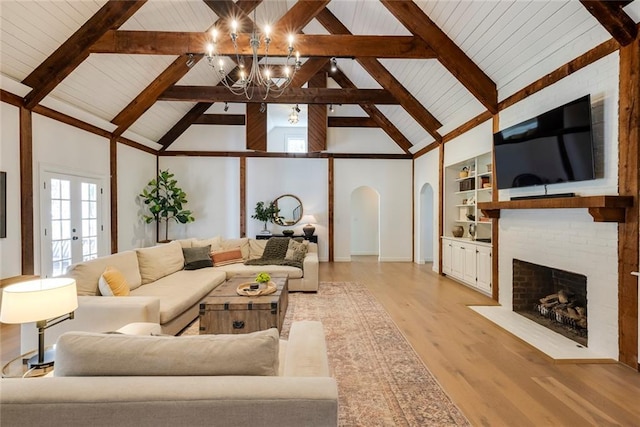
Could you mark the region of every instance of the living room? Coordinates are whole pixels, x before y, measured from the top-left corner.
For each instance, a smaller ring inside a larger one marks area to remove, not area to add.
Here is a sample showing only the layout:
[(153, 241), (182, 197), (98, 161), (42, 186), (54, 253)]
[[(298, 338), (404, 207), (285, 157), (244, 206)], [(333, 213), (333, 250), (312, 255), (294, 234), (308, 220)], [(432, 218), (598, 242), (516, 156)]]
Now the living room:
[[(443, 123), (437, 140), (401, 107), (380, 105), (378, 110), (391, 115), (412, 146), (407, 151), (381, 127), (325, 127), (325, 147), (315, 152), (295, 154), (270, 151), (267, 139), (264, 150), (249, 149), (250, 108), (241, 103), (214, 102), (206, 111), (208, 115), (246, 115), (246, 125), (193, 124), (166, 146), (159, 142), (194, 104), (159, 101), (131, 128), (115, 137), (119, 125), (110, 122), (149, 82), (123, 82), (121, 90), (106, 84), (111, 78), (96, 78), (93, 94), (76, 77), (99, 69), (110, 55), (91, 54), (86, 66), (69, 75), (53, 93), (34, 108), (23, 108), (31, 89), (22, 80), (73, 33), (62, 31), (33, 64), (20, 71), (12, 54), (13, 68), (2, 68), (1, 142), (0, 170), (6, 171), (6, 238), (1, 239), (0, 279), (44, 273), (42, 213), (45, 209), (40, 182), (45, 175), (87, 176), (102, 188), (99, 255), (153, 246), (156, 242), (155, 225), (144, 223), (140, 217), (143, 208), (138, 195), (159, 170), (171, 170), (186, 193), (195, 222), (170, 225), (168, 239), (256, 237), (264, 224), (251, 218), (256, 204), (288, 193), (300, 198), (305, 214), (314, 215), (320, 265), (320, 282), (357, 280), (370, 286), (405, 334), (423, 334), (405, 324), (405, 316), (396, 304), (407, 304), (408, 313), (416, 316), (430, 304), (421, 300), (415, 308), (407, 294), (393, 295), (369, 269), (377, 270), (390, 283), (400, 267), (401, 287), (420, 293), (414, 281), (435, 287), (424, 293), (434, 297), (447, 286), (456, 288), (455, 304), (482, 305), (498, 303), (509, 309), (512, 303), (513, 258), (586, 275), (589, 296), (604, 309), (590, 308), (589, 348), (605, 359), (621, 362), (629, 375), (637, 376), (638, 348), (637, 287), (630, 291), (629, 279), (620, 280), (628, 264), (637, 266), (637, 217), (621, 222), (595, 222), (586, 209), (503, 209), (490, 230), (495, 258), (492, 293), (475, 292), (441, 275), (441, 236), (451, 236), (451, 230), (443, 227), (444, 169), (492, 151), (494, 133), (588, 94), (591, 98), (596, 160), (596, 180), (550, 185), (549, 193), (575, 192), (578, 196), (621, 195), (638, 186), (637, 173), (621, 182), (621, 176), (635, 167), (627, 147), (638, 147), (637, 129), (624, 129), (625, 117), (637, 125), (638, 115), (631, 106), (638, 95), (638, 76), (631, 66), (636, 59), (581, 4), (557, 6), (558, 17), (576, 20), (584, 34), (545, 35), (542, 23), (533, 37), (557, 37), (539, 42), (533, 58), (496, 59), (478, 64), (498, 83), (495, 115), (443, 66), (428, 64), (428, 59), (411, 60), (413, 69), (427, 73), (434, 66), (442, 79), (429, 93), (407, 75), (396, 60), (380, 60)], [(343, 20), (356, 9), (361, 15), (354, 25), (368, 12), (395, 28), (401, 27), (381, 2), (345, 2), (333, 0), (326, 6)], [(362, 217), (355, 216), (354, 193), (367, 188), (377, 227), (353, 236)], [(352, 59), (338, 55), (338, 67), (362, 88), (383, 87)], [(360, 106), (336, 103), (325, 109), (325, 119), (367, 116)], [(171, 60), (151, 71), (151, 55), (125, 66), (130, 75), (147, 73), (152, 81)], [(541, 195), (540, 186), (496, 192), (494, 201), (506, 201), (515, 196)], [(484, 28), (506, 38), (513, 25), (499, 21)], [(444, 30), (445, 22), (435, 18), (447, 8), (418, 2)], [(621, 9), (637, 23), (640, 17), (638, 0)], [(3, 22), (22, 16), (3, 4), (1, 11)], [(500, 5), (522, 19), (532, 11)], [(142, 22), (153, 6), (146, 4), (134, 16)], [(411, 343), (421, 355), (434, 348), (430, 344)], [(382, 31), (369, 28), (370, 34), (406, 34), (386, 27)], [(627, 244), (619, 230), (627, 227), (636, 244)], [(328, 72), (325, 85), (334, 89), (342, 87)], [(310, 34), (321, 34), (317, 21), (303, 31)], [(461, 322), (479, 322), (477, 314), (469, 313)], [(274, 235), (289, 227), (268, 224)], [(475, 423), (480, 423), (481, 415), (468, 416), (466, 403), (464, 413)], [(3, 51), (20, 49), (3, 40)], [(92, 5), (84, 14), (91, 16), (101, 5)], [(425, 358), (428, 367), (446, 377), (446, 369), (433, 368)], [(193, 70), (204, 74), (205, 60)], [(301, 235), (303, 222), (292, 228)], [(638, 379), (634, 378), (629, 386), (636, 391)], [(521, 34), (524, 44), (535, 42)], [(636, 251), (620, 252), (619, 245)], [(139, 29), (131, 23), (121, 29)], [(524, 350), (529, 358), (536, 350)], [(635, 260), (624, 258), (635, 252)]]

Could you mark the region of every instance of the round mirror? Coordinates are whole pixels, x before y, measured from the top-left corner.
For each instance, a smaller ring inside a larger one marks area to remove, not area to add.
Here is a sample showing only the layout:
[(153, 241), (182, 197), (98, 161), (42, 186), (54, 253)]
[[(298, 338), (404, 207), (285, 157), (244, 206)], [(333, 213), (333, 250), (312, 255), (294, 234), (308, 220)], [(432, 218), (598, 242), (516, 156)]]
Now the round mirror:
[(299, 198), (291, 194), (287, 194), (279, 197), (274, 200), (274, 204), (279, 211), (274, 221), (277, 224), (283, 226), (292, 226), (299, 222), (302, 217), (303, 211), (302, 203)]

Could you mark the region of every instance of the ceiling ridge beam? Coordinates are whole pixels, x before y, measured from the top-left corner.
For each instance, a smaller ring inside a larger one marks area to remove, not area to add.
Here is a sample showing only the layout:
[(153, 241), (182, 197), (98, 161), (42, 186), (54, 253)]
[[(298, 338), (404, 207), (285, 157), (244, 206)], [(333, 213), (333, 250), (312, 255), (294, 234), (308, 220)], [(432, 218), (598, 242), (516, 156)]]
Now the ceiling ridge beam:
[[(413, 145), (398, 128), (374, 105), (361, 103), (360, 106), (377, 124), (405, 153), (410, 154), (410, 149)], [(356, 88), (355, 84), (339, 69), (334, 72), (331, 75), (335, 82), (343, 88)]]
[(206, 125), (229, 125), (233, 126), (238, 125), (245, 125), (245, 114), (207, 114), (203, 114), (193, 122), (193, 124)]
[(364, 128), (380, 128), (380, 126), (372, 117), (354, 116), (329, 116), (328, 119), (328, 127), (341, 127)]
[(420, 7), (411, 0), (380, 0), (383, 4), (395, 17), (401, 23), (412, 33), (420, 37), (431, 46), (436, 53), (438, 59), (453, 76), (464, 86), (490, 111), (494, 114), (498, 112), (497, 89), (495, 82), (485, 74), (475, 62), (468, 57), (465, 52), (439, 28), (423, 11)]
[[(172, 86), (188, 73), (190, 67), (186, 65), (189, 58), (188, 51), (183, 51), (181, 55), (175, 60), (122, 110), (121, 110), (111, 122), (118, 126), (113, 133), (117, 136), (121, 135), (131, 126), (150, 108), (157, 102), (159, 96), (168, 88)], [(236, 10), (240, 10), (247, 13), (251, 12), (262, 0), (258, 1), (252, 1), (240, 0), (234, 5)], [(202, 59), (203, 55), (197, 55), (193, 57), (194, 65)], [(223, 19), (219, 18), (217, 22)]]
[[(440, 141), (442, 136), (436, 130), (443, 126), (377, 59), (369, 58), (361, 58), (357, 57), (355, 58), (364, 69), (384, 88), (392, 92), (400, 104), (435, 140)], [(352, 34), (341, 21), (326, 8), (317, 15), (316, 19), (332, 34)]]
[(91, 45), (101, 38), (106, 31), (120, 27), (148, 0), (110, 0), (87, 21), (21, 82), (33, 89), (25, 96), (25, 105), (26, 109), (32, 109), (50, 93), (61, 82), (70, 74), (89, 56)]
[(622, 9), (623, 4), (619, 2), (604, 1), (598, 0), (579, 0), (582, 4), (599, 22), (613, 37), (621, 46), (625, 46), (634, 41), (638, 33), (637, 26), (631, 17)]

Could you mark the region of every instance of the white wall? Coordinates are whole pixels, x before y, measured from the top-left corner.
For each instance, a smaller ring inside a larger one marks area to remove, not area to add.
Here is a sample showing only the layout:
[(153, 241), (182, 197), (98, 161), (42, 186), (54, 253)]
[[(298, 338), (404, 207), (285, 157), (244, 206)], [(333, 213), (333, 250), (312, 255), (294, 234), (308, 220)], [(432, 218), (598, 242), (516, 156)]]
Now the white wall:
[(334, 199), (334, 261), (349, 261), (351, 252), (350, 241), (351, 196), (354, 190), (363, 186), (372, 187), (380, 196), (380, 249), (379, 260), (384, 261), (412, 261), (411, 237), (412, 229), (411, 215), (412, 197), (412, 160), (344, 159), (335, 159), (334, 164), (334, 180), (335, 184)]
[(379, 255), (379, 222), (380, 198), (377, 192), (369, 187), (361, 187), (352, 192), (351, 203), (351, 255)]
[(20, 177), (19, 132), (19, 108), (0, 101), (0, 117), (2, 125), (0, 129), (0, 170), (6, 172), (7, 187), (6, 200), (6, 217), (7, 223), (6, 227), (7, 237), (0, 240), (0, 278), (6, 278), (21, 275), (21, 232)]
[(147, 224), (140, 218), (146, 212), (142, 209), (143, 204), (138, 196), (149, 181), (156, 176), (156, 156), (148, 153), (122, 144), (117, 144), (117, 171), (118, 183), (117, 187), (118, 219), (118, 252), (155, 244), (155, 223)]
[[(328, 261), (328, 159), (270, 158), (247, 158), (247, 186), (246, 199), (247, 237), (254, 237), (262, 228), (263, 224), (251, 217), (254, 213), (255, 204), (260, 201), (269, 202), (284, 194), (293, 194), (301, 200), (303, 207), (303, 215), (310, 214), (314, 215), (317, 221), (315, 233), (318, 237), (319, 260)], [(279, 233), (285, 228), (292, 228), (298, 234), (303, 234), (302, 228), (305, 224), (298, 223), (293, 227), (281, 227), (274, 224), (268, 224), (268, 228), (275, 233)]]
[(383, 130), (376, 128), (336, 128), (330, 127), (327, 131), (327, 151), (337, 153), (379, 153), (404, 154), (404, 152)]
[(295, 126), (287, 127), (282, 126), (278, 127), (274, 127), (267, 135), (267, 152), (287, 152), (286, 142), (288, 138), (292, 137), (304, 139), (307, 143), (307, 136), (308, 132), (306, 127)]
[(444, 147), (444, 167), (493, 151), (493, 141), (492, 120), (488, 120), (480, 125), (446, 143)]
[(245, 126), (209, 125), (192, 125), (172, 143), (167, 151), (246, 151), (246, 139)]
[(438, 221), (440, 216), (438, 199), (440, 178), (439, 173), (439, 149), (434, 149), (419, 157), (414, 162), (414, 183), (413, 192), (415, 200), (420, 200), (423, 187), (428, 184), (433, 190), (433, 199), (431, 204), (433, 211), (429, 213), (422, 212), (422, 203), (416, 203), (414, 215), (415, 237), (415, 261), (423, 260), (425, 257), (421, 250), (420, 237), (425, 233), (422, 229), (422, 219), (426, 217), (432, 217), (433, 242), (432, 246), (433, 262), (433, 270), (437, 272), (439, 263), (439, 250)]
[(240, 162), (238, 158), (215, 157), (161, 157), (159, 162), (161, 170), (169, 169), (178, 181), (178, 186), (186, 192), (188, 202), (184, 207), (192, 211), (195, 221), (187, 224), (182, 224), (171, 222), (169, 228), (169, 239), (177, 239), (191, 237), (207, 238), (218, 236), (229, 238), (239, 237), (240, 231), (240, 204), (239, 200)]

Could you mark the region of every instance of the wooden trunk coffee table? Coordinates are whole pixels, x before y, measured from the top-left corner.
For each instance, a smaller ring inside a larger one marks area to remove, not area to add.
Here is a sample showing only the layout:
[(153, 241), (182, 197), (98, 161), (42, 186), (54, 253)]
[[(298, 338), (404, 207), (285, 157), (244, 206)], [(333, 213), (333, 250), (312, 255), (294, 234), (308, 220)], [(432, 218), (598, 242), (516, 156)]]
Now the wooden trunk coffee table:
[(236, 290), (239, 285), (253, 280), (255, 275), (250, 276), (236, 276), (225, 282), (216, 288), (200, 302), (199, 319), (200, 325), (198, 334), (233, 334), (248, 333), (276, 327), (280, 332), (288, 304), (288, 279), (286, 275), (271, 275), (271, 281), (277, 285), (277, 291), (271, 294), (262, 296), (239, 296)]

